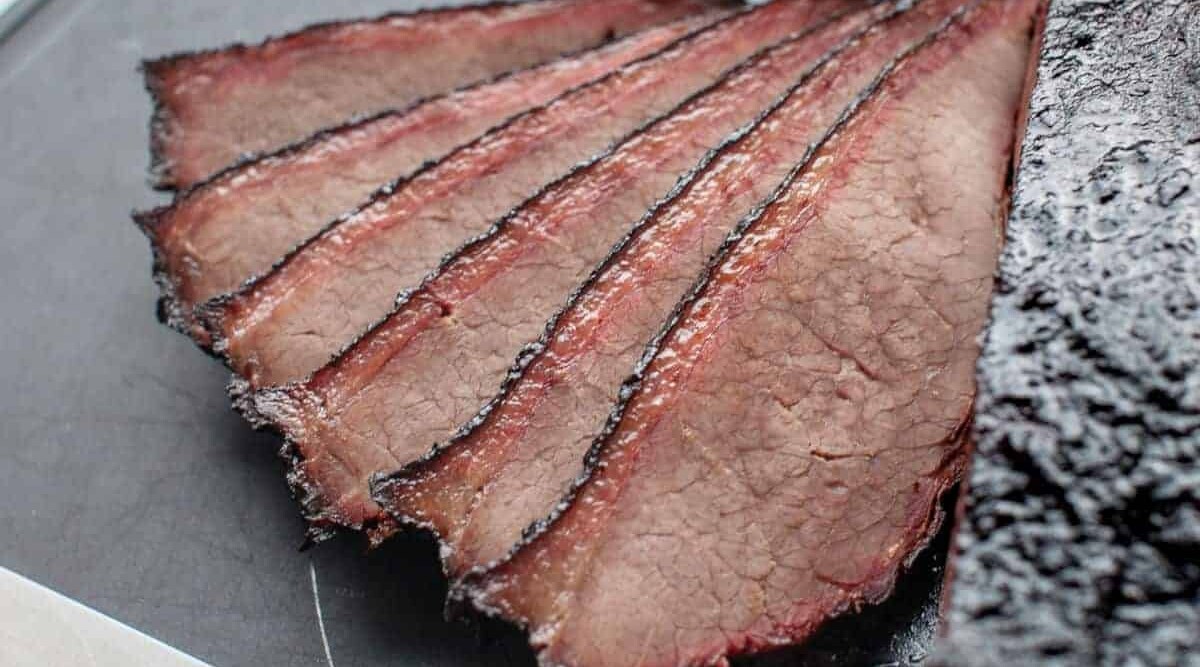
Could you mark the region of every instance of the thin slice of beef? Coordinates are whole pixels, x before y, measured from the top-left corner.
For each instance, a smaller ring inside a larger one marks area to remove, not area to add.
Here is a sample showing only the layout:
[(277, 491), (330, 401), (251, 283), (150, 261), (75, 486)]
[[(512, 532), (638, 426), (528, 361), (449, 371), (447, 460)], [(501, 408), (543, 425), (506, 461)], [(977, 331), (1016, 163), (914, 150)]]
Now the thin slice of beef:
[[(803, 67), (780, 62), (775, 67), (789, 67), (800, 82), (752, 128), (728, 142), (675, 195), (652, 210), (571, 300), (567, 308), (546, 330), (535, 348), (520, 359), (507, 384), (483, 415), (453, 441), (376, 486), (376, 498), (390, 514), (403, 522), (430, 527), (441, 539), (446, 570), (452, 577), (503, 556), (528, 525), (549, 514), (575, 478), (586, 450), (600, 429), (622, 382), (645, 347), (724, 238), (755, 203), (769, 195), (845, 108), (891, 59), (952, 15), (964, 0), (927, 0), (911, 10), (901, 10), (837, 48), (811, 73), (801, 75)], [(529, 289), (509, 291), (520, 299)]]
[(376, 538), (385, 536), (392, 525), (379, 523), (380, 509), (369, 500), (367, 480), (372, 473), (413, 461), (469, 419), (492, 397), (521, 346), (537, 338), (549, 318), (617, 241), (633, 227), (640, 214), (673, 189), (672, 185), (722, 139), (756, 117), (798, 79), (819, 57), (888, 8), (884, 5), (874, 12), (857, 12), (812, 33), (800, 35), (752, 58), (722, 80), (599, 159), (569, 174), (514, 210), (483, 237), (463, 247), (407, 297), (388, 318), (305, 384), (262, 392), (255, 399), (255, 412), (289, 437), (298, 483), (314, 533), (336, 525), (369, 526)]
[(648, 354), (588, 460), (585, 476), (561, 510), (505, 560), (489, 570), (471, 574), (453, 590), (483, 610), (527, 625), (544, 665), (712, 665), (734, 655), (802, 641), (831, 616), (886, 596), (899, 573), (940, 523), (937, 498), (959, 476), (974, 392), (973, 368), (999, 248), (1012, 148), (1037, 0), (987, 1), (890, 68), (766, 205), (742, 223)]
[(155, 260), (154, 276), (162, 291), (158, 311), (166, 323), (207, 343), (204, 330), (192, 320), (194, 305), (233, 290), (250, 278), (270, 269), (273, 263), (340, 214), (352, 210), (381, 186), (410, 173), (517, 113), (544, 103), (572, 88), (601, 77), (613, 69), (650, 54), (717, 19), (723, 12), (713, 11), (646, 30), (576, 56), (568, 56), (398, 110), (323, 131), (298, 144), (233, 167), (181, 194), (169, 205), (134, 217), (151, 242)]
[(1200, 307), (1200, 5), (1193, 0), (1087, 2), (1058, 0), (1051, 4), (1007, 230), (1007, 239), (980, 364), (974, 452), (957, 531), (941, 667), (1036, 665), (1040, 667), (1200, 667)]
[(161, 187), (185, 187), (202, 179), (247, 153), (273, 150), (352, 117), (398, 107), (512, 70), (544, 62), (557, 56), (595, 46), (614, 36), (688, 15), (706, 7), (704, 0), (544, 0), (536, 2), (506, 3), (388, 15), (374, 19), (321, 24), (252, 46), (236, 45), (217, 50), (175, 55), (143, 63), (146, 85), (156, 104), (151, 128), (152, 166)]
[(239, 292), (206, 308), (206, 319), (213, 333), (214, 347), (253, 388), (304, 379), (392, 309), (398, 292), (417, 283), (442, 257), (556, 177), (721, 77), (722, 73), (764, 46), (820, 21), (831, 11), (860, 4), (854, 0), (780, 0), (737, 14), (676, 43), (656, 55), (620, 69), (602, 79), (522, 115), (456, 151), (393, 190), (384, 192), (351, 216), (336, 223), (288, 257), (271, 272)]

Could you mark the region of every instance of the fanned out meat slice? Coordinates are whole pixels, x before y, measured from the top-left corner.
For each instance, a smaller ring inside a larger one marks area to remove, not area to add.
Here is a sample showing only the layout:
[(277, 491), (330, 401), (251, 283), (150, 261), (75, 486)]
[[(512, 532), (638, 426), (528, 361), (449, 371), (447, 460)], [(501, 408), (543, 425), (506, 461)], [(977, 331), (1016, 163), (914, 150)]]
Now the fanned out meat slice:
[(233, 290), (250, 278), (269, 270), (273, 263), (339, 215), (352, 210), (379, 188), (438, 158), (519, 112), (545, 103), (573, 87), (595, 80), (616, 68), (646, 56), (718, 19), (724, 12), (714, 10), (637, 33), (578, 55), (565, 57), (428, 100), (407, 109), (396, 110), (320, 132), (301, 143), (243, 163), (189, 189), (170, 204), (134, 217), (151, 242), (155, 259), (154, 275), (161, 291), (159, 314), (167, 324), (208, 344), (205, 333), (191, 318), (195, 305)]
[(288, 256), (275, 269), (236, 294), (205, 306), (203, 318), (213, 335), (213, 347), (252, 388), (304, 379), (393, 309), (397, 293), (418, 283), (421, 277), (437, 266), (438, 259), (470, 238), (485, 231), (492, 222), (557, 177), (720, 78), (723, 73), (759, 49), (822, 21), (832, 12), (862, 4), (854, 0), (777, 0), (769, 4), (745, 10), (679, 41), (654, 56), (622, 68), (601, 79), (516, 118), (445, 157), (391, 191), (386, 191)]
[(1038, 0), (993, 0), (981, 4), (887, 70), (767, 204), (743, 221), (645, 357), (587, 462), (586, 473), (560, 510), (491, 570), (473, 572), (453, 589), (456, 597), (528, 627), (543, 664), (574, 666), (726, 664), (726, 657), (802, 641), (831, 616), (887, 596), (898, 574), (932, 535), (940, 520), (937, 499), (957, 478), (964, 461), (964, 436), (974, 394), (973, 367), (1001, 238), (1014, 136)]
[(669, 115), (657, 120), (601, 158), (569, 174), (511, 212), (485, 236), (463, 247), (403, 300), (393, 314), (305, 384), (260, 392), (255, 398), (255, 413), (289, 437), (295, 468), (293, 476), (315, 534), (335, 525), (369, 526), (377, 539), (392, 529), (368, 495), (369, 476), (415, 460), (473, 416), (494, 395), (521, 346), (536, 339), (550, 317), (594, 267), (656, 201), (671, 192), (673, 184), (728, 135), (756, 118), (822, 55), (889, 8), (884, 4), (872, 12), (858, 12), (760, 53)]
[(513, 70), (545, 62), (562, 54), (594, 47), (615, 36), (676, 19), (710, 7), (704, 0), (543, 0), (535, 2), (506, 3), (388, 15), (374, 19), (320, 24), (252, 46), (236, 45), (218, 50), (180, 54), (146, 62), (142, 69), (156, 108), (151, 127), (152, 166), (161, 187), (187, 187), (248, 153), (274, 150), (355, 116), (399, 107)]
[[(531, 523), (550, 514), (577, 475), (585, 452), (603, 424), (619, 388), (640, 354), (704, 267), (704, 262), (754, 203), (768, 197), (844, 109), (893, 57), (925, 36), (962, 6), (964, 0), (927, 0), (912, 9), (898, 11), (836, 49), (751, 129), (725, 145), (675, 195), (652, 210), (616, 249), (550, 325), (534, 349), (519, 359), (509, 382), (483, 415), (446, 445), (375, 486), (380, 505), (399, 521), (429, 527), (440, 537), (446, 571), (453, 577), (503, 556)], [(510, 300), (519, 301), (532, 289), (509, 289)]]

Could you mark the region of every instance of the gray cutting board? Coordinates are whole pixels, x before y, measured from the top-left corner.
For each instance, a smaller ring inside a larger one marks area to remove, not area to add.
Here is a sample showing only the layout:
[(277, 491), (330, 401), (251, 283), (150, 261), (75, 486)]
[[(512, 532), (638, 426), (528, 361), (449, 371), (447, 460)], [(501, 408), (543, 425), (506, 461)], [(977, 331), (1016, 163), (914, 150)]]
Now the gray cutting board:
[[(515, 632), (494, 624), (445, 623), (440, 614), (444, 588), (429, 541), (410, 535), (367, 557), (360, 542), (344, 538), (303, 555), (297, 551), (303, 528), (281, 477), (273, 437), (251, 432), (228, 407), (223, 391), (227, 372), (181, 337), (156, 324), (147, 245), (128, 219), (128, 211), (162, 201), (145, 186), (147, 101), (134, 67), (142, 57), (264, 36), (318, 20), (412, 8), (430, 3), (366, 0), (351, 4), (264, 0), (249, 2), (208, 0), (50, 0), (0, 45), (0, 285), (0, 563), (217, 666), (386, 665), (530, 665), (532, 657)], [(871, 665), (920, 655), (934, 621), (932, 606), (946, 543), (943, 535), (889, 605), (839, 624), (806, 653), (782, 653), (769, 664)]]

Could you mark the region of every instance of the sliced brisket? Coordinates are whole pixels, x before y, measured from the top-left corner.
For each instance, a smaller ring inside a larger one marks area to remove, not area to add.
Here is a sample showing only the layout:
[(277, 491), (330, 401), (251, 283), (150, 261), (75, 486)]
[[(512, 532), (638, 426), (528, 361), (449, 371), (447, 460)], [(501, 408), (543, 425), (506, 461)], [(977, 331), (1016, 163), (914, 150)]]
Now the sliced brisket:
[(975, 449), (959, 531), (947, 615), (945, 667), (1032, 665), (1051, 667), (1200, 667), (1200, 173), (1200, 4), (1192, 0), (1086, 2), (1082, 0), (1057, 0), (1050, 5), (1042, 60), (1034, 89), (992, 313), (980, 364)]
[(757, 116), (804, 73), (817, 58), (875, 17), (875, 13), (857, 12), (810, 34), (801, 35), (756, 56), (669, 115), (654, 122), (603, 157), (569, 174), (514, 210), (482, 238), (462, 248), (406, 298), (388, 318), (305, 384), (266, 391), (256, 397), (255, 412), (289, 437), (313, 530), (331, 525), (372, 526), (380, 537), (390, 526), (378, 526), (379, 509), (369, 500), (367, 481), (372, 473), (413, 461), (468, 420), (495, 394), (520, 347), (536, 339), (546, 322), (608, 251), (675, 182), (726, 136)]
[(985, 316), (1000, 239), (1014, 134), (1037, 0), (995, 0), (984, 3), (888, 71), (767, 205), (746, 219), (648, 353), (591, 455), (585, 476), (559, 512), (501, 564), (470, 576), (454, 590), (481, 609), (526, 625), (545, 665), (694, 665), (803, 640), (832, 615), (880, 598), (939, 523), (937, 496), (955, 481), (964, 461), (964, 433), (970, 420), (977, 335)]
[(406, 175), (519, 112), (544, 103), (570, 89), (653, 52), (716, 19), (721, 14), (714, 11), (636, 33), (611, 44), (514, 73), (420, 103), (409, 109), (397, 110), (321, 132), (303, 142), (228, 169), (183, 193), (171, 204), (135, 217), (151, 241), (155, 259), (155, 278), (161, 289), (159, 312), (169, 325), (205, 340), (203, 329), (193, 324), (193, 306), (235, 289), (248, 279), (270, 269), (273, 263), (341, 213), (349, 212), (387, 182)]
[[(544, 333), (536, 348), (520, 360), (508, 385), (482, 418), (450, 443), (375, 487), (381, 505), (400, 521), (431, 527), (441, 538), (447, 571), (453, 576), (503, 556), (531, 523), (550, 514), (579, 472), (580, 462), (604, 421), (622, 381), (721, 241), (754, 204), (770, 194), (843, 110), (886, 64), (912, 42), (919, 40), (962, 5), (962, 0), (929, 0), (908, 11), (900, 11), (840, 47), (807, 76), (802, 65), (788, 60), (801, 47), (780, 47), (771, 66), (792, 73), (773, 75), (779, 80), (801, 82), (750, 130), (722, 147), (684, 187), (645, 217)], [(530, 289), (510, 290), (520, 301)], [(804, 46), (826, 48), (814, 38)], [(764, 77), (751, 70), (745, 76)]]
[(439, 258), (469, 238), (486, 230), (491, 222), (557, 176), (719, 78), (722, 73), (758, 49), (821, 20), (832, 11), (859, 4), (853, 0), (777, 0), (770, 4), (747, 10), (681, 40), (656, 55), (620, 69), (602, 79), (519, 116), (422, 171), (393, 190), (382, 193), (356, 213), (334, 225), (289, 256), (271, 272), (242, 291), (207, 308), (215, 349), (227, 357), (232, 368), (254, 388), (304, 379), (392, 309), (396, 294), (436, 267)]
[(544, 0), (514, 4), (504, 3), (390, 15), (370, 20), (322, 24), (252, 46), (235, 45), (221, 50), (176, 55), (144, 63), (145, 82), (157, 105), (150, 135), (155, 170), (162, 187), (185, 187), (202, 179), (246, 153), (273, 150), (355, 116), (398, 107), (512, 70), (544, 62), (562, 54), (595, 46), (613, 36), (685, 16), (706, 7), (704, 0)]

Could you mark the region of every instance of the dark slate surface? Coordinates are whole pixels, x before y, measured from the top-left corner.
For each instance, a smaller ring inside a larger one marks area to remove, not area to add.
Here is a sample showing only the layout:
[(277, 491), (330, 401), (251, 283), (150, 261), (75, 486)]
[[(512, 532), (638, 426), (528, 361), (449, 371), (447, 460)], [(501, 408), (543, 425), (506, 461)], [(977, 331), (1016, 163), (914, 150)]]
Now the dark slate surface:
[[(440, 610), (444, 588), (428, 541), (406, 536), (368, 558), (359, 542), (342, 539), (305, 554), (296, 552), (304, 529), (282, 479), (273, 437), (252, 433), (230, 410), (224, 395), (225, 371), (154, 320), (148, 249), (127, 214), (160, 201), (146, 186), (146, 124), (151, 109), (134, 69), (139, 58), (247, 39), (346, 14), (365, 15), (431, 3), (367, 0), (354, 3), (190, 0), (52, 0), (0, 46), (0, 193), (6, 219), (0, 231), (0, 494), (0, 563), (217, 665), (329, 665), (314, 605), (314, 577), (334, 665), (529, 665), (531, 655), (513, 631), (443, 622)], [(945, 540), (920, 559), (890, 604), (836, 624), (808, 653), (782, 653), (765, 664), (864, 665), (920, 657), (930, 632)]]
[(979, 440), (951, 599), (949, 665), (1200, 665), (1200, 333), (1200, 2), (1193, 0), (1056, 0), (1052, 7), (997, 297), (983, 361), (977, 423)]

